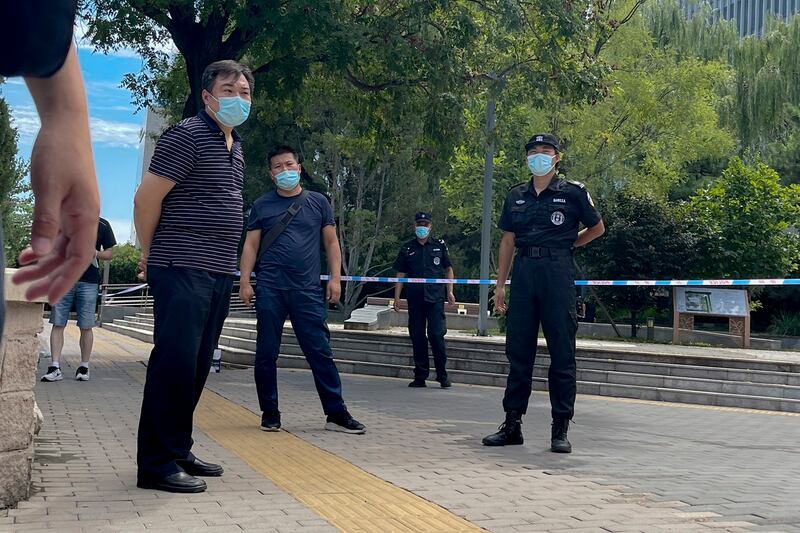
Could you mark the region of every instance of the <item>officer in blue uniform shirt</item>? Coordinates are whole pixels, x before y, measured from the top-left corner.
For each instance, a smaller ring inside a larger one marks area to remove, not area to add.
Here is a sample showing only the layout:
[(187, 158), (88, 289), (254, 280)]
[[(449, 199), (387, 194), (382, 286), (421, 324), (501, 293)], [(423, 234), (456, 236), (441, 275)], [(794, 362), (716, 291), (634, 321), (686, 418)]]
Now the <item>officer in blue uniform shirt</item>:
[[(526, 145), (526, 161), (531, 174), (530, 179), (511, 188), (506, 197), (499, 225), (503, 233), (499, 253), (499, 268), (495, 298), (495, 309), (500, 312), (507, 312), (506, 355), (510, 364), (503, 405), (507, 417), (497, 432), (484, 438), (483, 444), (489, 446), (522, 444), (521, 418), (526, 412), (531, 391), (533, 370), (540, 324), (544, 333), (551, 361), (548, 380), (552, 419), (551, 436), (551, 452), (570, 453), (572, 448), (567, 436), (569, 423), (573, 416), (576, 390), (575, 336), (577, 328), (572, 250), (587, 244), (604, 233), (604, 225), (587, 190), (582, 183), (567, 180), (557, 173), (557, 164), (560, 160), (560, 148), (556, 137), (550, 134), (536, 134)], [(514, 259), (510, 301), (506, 309), (505, 284)]]
[[(446, 331), (446, 322), (444, 308), (445, 298), (451, 305), (455, 303), (452, 283), (420, 284), (407, 284), (405, 293), (408, 304), (408, 327), (413, 346), (414, 360), (414, 379), (408, 387), (425, 387), (429, 372), (428, 342), (430, 343), (436, 374), (436, 379), (442, 388), (449, 388), (451, 384), (446, 371), (446, 351), (444, 339)], [(431, 237), (432, 223), (430, 213), (418, 212), (415, 216), (415, 238), (407, 242), (402, 246), (394, 265), (398, 277), (425, 278), (455, 278), (445, 242), (441, 239)], [(403, 283), (396, 283), (394, 309), (399, 312), (399, 304)]]

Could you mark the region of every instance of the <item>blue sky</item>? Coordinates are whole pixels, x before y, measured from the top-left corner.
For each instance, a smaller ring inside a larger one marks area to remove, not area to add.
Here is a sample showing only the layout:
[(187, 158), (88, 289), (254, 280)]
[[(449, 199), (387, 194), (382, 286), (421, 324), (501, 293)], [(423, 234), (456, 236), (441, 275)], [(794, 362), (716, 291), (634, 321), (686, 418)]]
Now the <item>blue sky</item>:
[[(101, 216), (111, 221), (118, 243), (124, 243), (130, 239), (131, 230), (133, 197), (137, 180), (140, 132), (144, 122), (144, 112), (135, 113), (128, 90), (119, 87), (123, 75), (130, 72), (138, 72), (141, 68), (141, 60), (129, 51), (122, 50), (112, 55), (104, 55), (94, 52), (82, 44), (79, 49), (79, 57), (87, 90), (94, 155), (101, 196)], [(18, 156), (28, 161), (39, 124), (33, 102), (21, 78), (10, 78), (0, 86), (0, 91), (10, 106), (13, 124), (19, 132)]]

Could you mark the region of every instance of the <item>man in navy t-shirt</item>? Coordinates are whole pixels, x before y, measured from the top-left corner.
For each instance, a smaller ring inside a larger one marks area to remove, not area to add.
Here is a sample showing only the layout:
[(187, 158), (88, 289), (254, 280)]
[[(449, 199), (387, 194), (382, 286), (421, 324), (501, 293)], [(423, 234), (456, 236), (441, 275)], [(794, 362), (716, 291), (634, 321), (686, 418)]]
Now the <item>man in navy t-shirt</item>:
[[(295, 334), (312, 371), (315, 383), (327, 420), (325, 430), (359, 434), (366, 429), (349, 414), (342, 398), (340, 377), (331, 352), (327, 323), (327, 303), (337, 303), (341, 293), (340, 279), (341, 257), (332, 209), (327, 199), (319, 193), (309, 191), (300, 204), (300, 209), (288, 225), (265, 250), (259, 250), (263, 236), (278, 224), (303, 191), (299, 183), (301, 168), (296, 151), (289, 146), (278, 146), (270, 152), (267, 159), (272, 178), (277, 188), (258, 199), (251, 209), (240, 265), (241, 274), (240, 297), (250, 306), (255, 294), (258, 330), (255, 364), (255, 378), (262, 416), (261, 430), (277, 432), (280, 428), (276, 366), (285, 319), (289, 316)], [(322, 242), (332, 274), (324, 296), (320, 284), (320, 246)], [(250, 278), (258, 260), (257, 286), (254, 293)]]

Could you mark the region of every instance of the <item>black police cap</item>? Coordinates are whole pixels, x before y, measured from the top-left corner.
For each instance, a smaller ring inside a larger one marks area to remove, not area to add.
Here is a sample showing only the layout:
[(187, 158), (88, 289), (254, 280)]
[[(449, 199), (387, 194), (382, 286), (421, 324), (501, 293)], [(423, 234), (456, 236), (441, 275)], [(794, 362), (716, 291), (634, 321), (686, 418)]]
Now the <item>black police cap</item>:
[(415, 221), (426, 221), (430, 222), (432, 219), (430, 214), (426, 212), (421, 211), (416, 213), (415, 217)]
[(557, 152), (561, 151), (559, 143), (557, 139), (554, 135), (547, 133), (543, 133), (541, 134), (537, 134), (532, 137), (525, 146), (526, 153), (534, 146), (538, 144), (544, 144), (552, 146)]

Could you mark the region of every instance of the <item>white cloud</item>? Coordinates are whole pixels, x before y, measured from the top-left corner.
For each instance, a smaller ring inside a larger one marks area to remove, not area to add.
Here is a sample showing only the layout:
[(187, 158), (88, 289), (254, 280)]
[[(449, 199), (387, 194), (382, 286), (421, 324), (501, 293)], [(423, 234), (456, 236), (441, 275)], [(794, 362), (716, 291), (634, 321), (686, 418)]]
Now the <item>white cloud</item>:
[(112, 227), (117, 243), (121, 245), (130, 242), (132, 226), (132, 220), (128, 219), (115, 219), (107, 219)]
[(95, 109), (105, 111), (118, 111), (133, 112), (134, 108), (129, 105), (111, 105), (107, 106), (95, 106)]
[(76, 25), (74, 32), (74, 37), (77, 43), (78, 48), (91, 51), (93, 53), (99, 53), (99, 54), (119, 57), (138, 58), (139, 56), (132, 48), (126, 47), (107, 52), (102, 52), (98, 50), (96, 46), (91, 43), (90, 39), (86, 36), (87, 28), (85, 23), (81, 20), (79, 20)]
[[(87, 30), (85, 22), (79, 20), (75, 28), (74, 35), (78, 48), (88, 50), (94, 53), (110, 56), (126, 58), (142, 58), (133, 48), (127, 47), (121, 47), (114, 50), (110, 50), (106, 52), (100, 51), (96, 46), (91, 43), (90, 39), (86, 36)], [(154, 48), (158, 51), (166, 53), (171, 56), (177, 55), (178, 51), (173, 42), (170, 40), (166, 43), (153, 43)]]
[(140, 141), (141, 126), (133, 123), (109, 121), (97, 118), (90, 118), (90, 130), (93, 142), (117, 147), (134, 148), (138, 148)]
[[(90, 116), (90, 132), (94, 143), (115, 147), (132, 148), (137, 148), (140, 142), (141, 126), (135, 123), (110, 121)], [(11, 109), (12, 123), (18, 130), (21, 142), (32, 143), (40, 127), (39, 118), (34, 106), (16, 106)]]
[(40, 122), (38, 114), (33, 106), (11, 106), (11, 125), (17, 129), (19, 136), (20, 143), (32, 143), (40, 127)]

